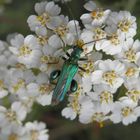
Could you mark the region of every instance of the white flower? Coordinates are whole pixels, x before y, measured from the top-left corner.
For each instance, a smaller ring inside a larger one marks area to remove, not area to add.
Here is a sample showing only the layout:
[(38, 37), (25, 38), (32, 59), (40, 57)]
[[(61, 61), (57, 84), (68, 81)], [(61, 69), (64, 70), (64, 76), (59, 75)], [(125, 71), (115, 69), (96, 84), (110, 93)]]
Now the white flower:
[(46, 35), (47, 33), (47, 28), (51, 28), (51, 29), (56, 25), (57, 25), (60, 20), (59, 16), (58, 15), (60, 14), (61, 8), (53, 2), (42, 2), (40, 3), (36, 3), (35, 8), (36, 13), (37, 11), (38, 16), (34, 15), (31, 15), (28, 19), (27, 21), (31, 30), (36, 32), (37, 34), (42, 35)]
[(130, 90), (135, 89), (140, 89), (139, 83), (140, 81), (140, 77), (136, 78), (131, 78), (131, 79), (126, 81), (124, 84), (126, 87), (126, 88)]
[(52, 70), (56, 69), (60, 69), (62, 66), (62, 62), (64, 61), (60, 61), (63, 59), (59, 59), (61, 58), (57, 56), (47, 55), (43, 54), (45, 55), (42, 55), (41, 59), (40, 57), (40, 65), (39, 69), (43, 72), (47, 72), (48, 73), (52, 72)]
[(92, 24), (94, 26), (99, 26), (103, 24), (104, 24), (108, 17), (110, 13), (110, 10), (107, 10), (103, 11), (102, 9), (96, 8), (96, 4), (92, 1), (87, 2), (84, 6), (86, 10), (87, 8), (87, 10), (91, 12), (89, 13), (83, 14), (80, 18), (85, 26), (88, 24)]
[(136, 104), (131, 100), (126, 97), (127, 98), (123, 97), (120, 100), (120, 101), (115, 102), (113, 107), (112, 110), (112, 115), (110, 116), (110, 120), (114, 122), (112, 123), (117, 123), (121, 122), (125, 125), (127, 125), (133, 122), (135, 122), (140, 115), (140, 107), (136, 106)]
[(11, 53), (9, 49), (9, 45), (5, 42), (4, 41), (0, 41), (0, 66), (2, 67), (13, 66), (17, 61), (16, 60), (16, 56), (15, 56)]
[[(107, 37), (107, 33), (102, 28), (98, 26), (96, 27), (90, 25), (86, 28), (88, 29), (84, 29), (81, 33), (80, 38), (81, 41), (83, 41), (81, 44), (85, 54), (89, 53), (94, 50), (94, 45), (96, 48), (96, 43), (97, 45), (99, 41), (99, 45), (104, 39), (105, 41)], [(98, 48), (100, 47), (98, 47), (97, 50), (99, 50)]]
[(139, 73), (140, 71), (138, 66), (133, 63), (130, 63), (126, 61), (125, 63), (125, 61), (123, 62), (125, 66), (125, 70), (123, 75), (125, 80), (128, 81), (126, 80), (131, 81), (132, 78), (138, 78), (139, 77)]
[(99, 26), (95, 27), (93, 26), (89, 26), (87, 27), (89, 31), (93, 32), (94, 36), (93, 37), (93, 41), (95, 41), (95, 43), (99, 41), (107, 38), (107, 33), (104, 29), (104, 28)]
[(93, 62), (93, 64), (94, 62), (96, 66), (96, 63), (102, 59), (103, 58), (103, 54), (100, 52), (93, 51), (89, 53), (88, 56), (88, 60)]
[(124, 65), (120, 62), (117, 60), (111, 61), (113, 60), (107, 60), (103, 61), (100, 61), (98, 65), (98, 69), (100, 70), (95, 70), (92, 74), (92, 82), (95, 84), (102, 84), (100, 83), (108, 85), (112, 88), (116, 89), (120, 87), (122, 84), (124, 80), (123, 79), (121, 76), (121, 75), (124, 70)]
[(0, 65), (4, 67), (5, 66), (7, 66), (7, 62), (6, 57), (4, 53), (5, 49), (6, 51), (7, 49), (8, 44), (5, 42), (0, 40)]
[(21, 121), (23, 121), (25, 119), (26, 115), (27, 112), (24, 110), (25, 109), (21, 107), (23, 106), (19, 106), (21, 105), (15, 102), (13, 103), (12, 104), (10, 109), (6, 109), (5, 107), (1, 106), (0, 109), (0, 125), (2, 133), (7, 134), (9, 134), (12, 130), (13, 128), (18, 126), (21, 125)]
[(135, 63), (139, 65), (140, 65), (140, 41), (138, 40), (134, 41), (132, 38), (128, 38), (130, 39), (127, 39), (125, 44), (124, 45), (121, 53), (116, 56), (117, 58), (130, 62)]
[[(54, 86), (49, 83), (50, 82), (49, 79), (48, 75), (44, 73), (40, 73), (36, 78), (36, 84), (33, 84), (31, 89), (28, 88), (28, 90), (30, 90), (29, 92), (32, 93), (36, 92), (37, 93), (37, 97), (36, 98), (37, 102), (44, 106), (46, 105), (50, 105), (51, 104), (52, 94), (52, 93)], [(32, 91), (32, 89), (33, 89), (35, 90)]]
[(137, 104), (138, 104), (140, 97), (140, 89), (134, 89), (136, 88), (129, 90), (124, 94), (127, 96)]
[(31, 123), (33, 122), (27, 122), (25, 125), (26, 133), (28, 134), (26, 134), (28, 139), (31, 140), (29, 139), (47, 140), (49, 139), (49, 135), (47, 134), (48, 130), (44, 128), (46, 127), (45, 124), (46, 123), (40, 122), (34, 121), (36, 122)]
[(137, 29), (136, 22), (136, 18), (133, 16), (131, 16), (130, 12), (126, 11), (119, 11), (121, 12), (116, 13), (118, 12), (111, 12), (110, 16), (108, 18), (107, 23), (111, 29), (112, 28), (115, 29), (124, 34), (126, 38), (130, 37), (134, 37), (136, 33), (136, 27)]
[(12, 47), (10, 47), (10, 49), (13, 53), (14, 54), (16, 55), (19, 62), (22, 63), (28, 67), (28, 68), (37, 67), (39, 62), (38, 62), (40, 57), (41, 57), (42, 54), (38, 43), (37, 42), (37, 38), (32, 35), (28, 35), (25, 39), (20, 33), (19, 35), (15, 36), (15, 38), (11, 40)]
[[(99, 60), (100, 61), (102, 58), (102, 54), (99, 52), (97, 52), (93, 51), (89, 53), (86, 57), (87, 57), (87, 61), (80, 61), (78, 62), (79, 66), (83, 68), (85, 71), (79, 69), (79, 71), (77, 75), (81, 77), (79, 78), (82, 80), (79, 80), (79, 82), (81, 81), (81, 83), (84, 91), (87, 92), (87, 90), (91, 90), (92, 83), (91, 81), (91, 77), (90, 79), (91, 74), (95, 69), (96, 66)], [(89, 84), (89, 85), (86, 84), (86, 80)]]
[(25, 71), (16, 69), (13, 69), (9, 70), (9, 80), (10, 78), (9, 86), (9, 90), (12, 94), (16, 95), (21, 96), (26, 93), (26, 87), (27, 85), (35, 80), (35, 77), (31, 70), (27, 70)]
[(19, 101), (15, 101), (15, 103), (19, 106), (24, 110), (26, 111), (24, 112), (30, 113), (32, 110), (33, 103), (34, 103), (32, 99), (27, 97), (24, 97), (20, 96), (19, 99)]
[(15, 139), (20, 140), (26, 140), (25, 134), (25, 130), (24, 127), (23, 127), (19, 125), (19, 126), (13, 128), (9, 134), (0, 134), (0, 139), (5, 140), (17, 140)]
[[(74, 44), (76, 39), (78, 39), (77, 36), (78, 38), (80, 33), (80, 29), (79, 22), (75, 20), (73, 20), (69, 21), (68, 18), (69, 17), (60, 16), (61, 22), (57, 23), (59, 24), (57, 25), (53, 28), (52, 28), (55, 34), (50, 38), (54, 38), (56, 42), (56, 40), (57, 38), (58, 42), (61, 42), (61, 46), (63, 45), (64, 48), (66, 46), (64, 46), (65, 44), (72, 45)], [(55, 42), (52, 42), (53, 45)]]
[(81, 123), (85, 123), (86, 124), (91, 122), (91, 119), (94, 105), (93, 104), (91, 101), (92, 100), (87, 100), (86, 102), (82, 103), (79, 116), (79, 120)]
[(61, 115), (62, 113), (62, 116), (66, 117), (64, 118), (69, 118), (70, 120), (74, 120), (77, 116), (79, 112), (80, 108), (80, 104), (79, 100), (80, 96), (78, 92), (74, 93), (74, 95), (69, 96), (69, 100), (68, 98), (69, 102), (68, 106), (63, 109)]
[(89, 102), (85, 102), (87, 103), (83, 105), (85, 106), (82, 106), (80, 111), (79, 120), (80, 122), (85, 124), (90, 123), (94, 121), (96, 121), (100, 123), (101, 123), (105, 120), (107, 119), (106, 114), (102, 109), (99, 102), (91, 102), (89, 99)]
[(87, 2), (84, 6), (85, 9), (89, 11), (94, 11), (92, 10), (96, 9), (96, 4), (92, 1), (88, 1), (90, 2)]
[(36, 81), (32, 82), (31, 81), (28, 85), (27, 83), (26, 89), (27, 90), (23, 93), (19, 95), (20, 97), (21, 102), (26, 103), (28, 101), (30, 101), (31, 105), (30, 103), (29, 106), (26, 107), (31, 107), (33, 102), (36, 101), (40, 104), (44, 106), (46, 105), (50, 105), (51, 103), (52, 95), (53, 87), (54, 89), (53, 85), (50, 84), (49, 81), (47, 74), (43, 73), (41, 73), (36, 77)]
[(2, 53), (5, 49), (7, 47), (7, 43), (1, 40), (0, 41), (0, 53)]
[(92, 85), (93, 85), (92, 80), (91, 76), (92, 78), (91, 74), (88, 75), (84, 75), (82, 78), (82, 83), (81, 84), (83, 91), (84, 92), (88, 93), (89, 92), (92, 90)]
[(95, 46), (96, 50), (101, 50), (107, 54), (114, 55), (120, 53), (122, 50), (123, 45), (124, 47), (124, 36), (118, 32), (109, 30), (106, 29), (107, 36), (106, 39), (104, 39), (100, 41), (97, 42)]
[(54, 35), (51, 36), (50, 37), (48, 36), (37, 36), (37, 42), (39, 43), (42, 54), (40, 57), (39, 59), (38, 57), (38, 66), (36, 68), (41, 70), (43, 72), (48, 72), (49, 74), (49, 70), (50, 70), (54, 69), (51, 67), (56, 67), (56, 65), (59, 65), (60, 60), (63, 60), (59, 58), (61, 57), (59, 56), (62, 56), (64, 54), (63, 49), (61, 45), (62, 45), (60, 41), (60, 39), (59, 41), (57, 36), (56, 38), (56, 34), (54, 38)]
[(7, 74), (8, 74), (8, 69), (4, 68), (0, 68), (0, 98), (2, 98), (8, 95), (8, 82), (9, 78)]
[(74, 108), (69, 107), (65, 107), (62, 111), (62, 116), (64, 116), (66, 118), (70, 118), (70, 120), (72, 120), (76, 118), (77, 114), (73, 109)]
[(65, 118), (69, 118), (70, 120), (74, 120), (80, 112), (81, 106), (81, 104), (85, 104), (87, 101), (88, 103), (89, 97), (84, 95), (82, 89), (82, 88), (83, 87), (79, 86), (77, 91), (75, 93), (71, 94), (70, 94), (68, 99), (69, 103), (68, 103), (67, 107), (64, 108), (61, 113), (63, 117), (64, 116)]
[(88, 95), (93, 101), (98, 101), (101, 105), (101, 107), (104, 113), (106, 113), (110, 112), (111, 108), (113, 104), (113, 95), (116, 91), (116, 88), (115, 90), (106, 85), (101, 84), (99, 85), (94, 85), (93, 92), (89, 92)]
[(139, 77), (137, 78), (132, 78), (127, 80), (124, 84), (127, 89), (127, 90), (125, 94), (136, 103), (138, 103), (140, 98), (140, 88), (139, 84), (140, 82), (140, 78)]
[(90, 53), (92, 50), (93, 52), (94, 42), (95, 44), (94, 39), (94, 33), (88, 30), (86, 30), (82, 32), (80, 36), (80, 38), (83, 51), (84, 49), (84, 54)]

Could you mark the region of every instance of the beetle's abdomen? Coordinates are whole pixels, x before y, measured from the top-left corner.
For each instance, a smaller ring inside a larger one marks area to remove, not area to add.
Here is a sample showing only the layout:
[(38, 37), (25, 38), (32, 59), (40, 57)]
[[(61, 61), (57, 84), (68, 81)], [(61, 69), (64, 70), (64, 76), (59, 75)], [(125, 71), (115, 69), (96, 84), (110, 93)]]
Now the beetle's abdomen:
[(60, 76), (59, 77), (58, 81), (54, 90), (52, 101), (53, 103), (57, 103), (63, 100), (65, 96), (65, 95), (69, 89), (72, 81), (74, 77), (78, 70), (78, 65), (76, 64), (72, 64), (68, 62), (70, 61), (66, 61), (63, 66), (61, 72)]

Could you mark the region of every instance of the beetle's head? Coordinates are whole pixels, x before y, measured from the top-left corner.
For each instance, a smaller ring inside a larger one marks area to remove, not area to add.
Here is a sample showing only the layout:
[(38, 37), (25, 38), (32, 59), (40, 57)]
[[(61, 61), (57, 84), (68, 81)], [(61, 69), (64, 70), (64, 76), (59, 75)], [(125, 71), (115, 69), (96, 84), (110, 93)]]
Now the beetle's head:
[(78, 59), (80, 58), (81, 54), (83, 51), (83, 49), (76, 46), (74, 46), (74, 49), (71, 55), (72, 56)]

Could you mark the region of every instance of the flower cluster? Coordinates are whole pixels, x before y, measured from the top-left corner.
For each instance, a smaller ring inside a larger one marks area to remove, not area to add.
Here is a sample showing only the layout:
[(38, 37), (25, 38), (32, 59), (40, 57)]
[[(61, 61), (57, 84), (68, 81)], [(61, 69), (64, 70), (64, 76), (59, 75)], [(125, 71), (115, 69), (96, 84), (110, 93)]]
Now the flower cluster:
[(61, 70), (65, 60), (61, 59), (66, 56), (66, 52), (72, 53), (74, 46), (82, 48), (81, 58), (87, 58), (87, 60), (77, 62), (80, 68), (74, 78), (78, 84), (78, 88), (76, 92), (72, 94), (68, 94), (68, 103), (62, 111), (62, 116), (63, 116), (72, 120), (78, 117), (81, 123), (91, 123), (94, 121), (101, 123), (108, 120), (117, 123), (122, 122), (125, 126), (137, 120), (140, 115), (140, 108), (139, 104), (140, 94), (140, 41), (132, 39), (136, 34), (136, 18), (127, 11), (114, 12), (110, 10), (104, 10), (96, 7), (96, 4), (91, 1), (87, 2), (83, 7), (88, 11), (80, 17), (80, 18), (84, 26), (83, 30), (80, 26), (79, 22), (76, 20), (69, 20), (68, 17), (61, 14), (61, 8), (52, 1), (50, 2), (44, 1), (46, 2), (35, 3), (35, 10), (37, 14), (29, 16), (27, 22), (30, 28), (30, 30), (35, 33), (25, 36), (18, 34), (9, 35), (7, 43), (0, 40), (0, 92), (1, 104), (5, 98), (8, 99), (11, 105), (8, 109), (1, 105), (0, 107), (0, 139), (31, 139), (48, 140), (48, 135), (44, 123), (36, 122), (28, 122), (24, 124), (22, 122), (26, 119), (27, 114), (31, 112), (33, 104), (37, 103), (43, 106), (51, 105), (53, 92), (55, 85), (50, 82), (50, 74), (55, 70)]

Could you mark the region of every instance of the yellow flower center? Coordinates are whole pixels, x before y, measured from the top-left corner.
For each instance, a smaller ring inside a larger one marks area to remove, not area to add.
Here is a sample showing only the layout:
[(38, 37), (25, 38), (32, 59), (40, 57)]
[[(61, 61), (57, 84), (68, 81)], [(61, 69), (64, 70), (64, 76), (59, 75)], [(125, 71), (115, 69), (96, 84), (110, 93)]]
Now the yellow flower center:
[(53, 88), (52, 86), (48, 84), (49, 85), (43, 84), (41, 86), (40, 84), (39, 90), (42, 95), (50, 92)]
[(132, 67), (129, 67), (125, 73), (126, 76), (129, 77), (134, 76), (134, 75), (136, 71), (136, 69)]
[(5, 89), (6, 88), (3, 80), (0, 80), (0, 89)]
[(133, 111), (130, 107), (124, 107), (123, 109), (122, 107), (121, 113), (123, 117), (126, 117), (130, 115)]
[(100, 98), (101, 103), (108, 103), (112, 101), (113, 101), (113, 96), (110, 92), (106, 91), (105, 91), (101, 93)]
[(131, 90), (126, 93), (126, 95), (127, 95), (135, 102), (137, 102), (139, 99), (140, 95), (140, 91), (138, 90)]
[(94, 112), (94, 116), (93, 114), (91, 121), (93, 121), (91, 122), (96, 121), (100, 123), (102, 122), (105, 116), (102, 112), (96, 112), (95, 114)]
[(77, 99), (74, 99), (72, 103), (71, 102), (71, 106), (75, 112), (79, 113), (79, 109), (80, 107)]
[(6, 115), (7, 118), (10, 122), (18, 120), (17, 119), (16, 114), (17, 113), (11, 110), (8, 110), (5, 115)]
[(8, 140), (18, 140), (18, 136), (15, 134), (10, 134)]
[(94, 31), (95, 34), (94, 39), (95, 40), (101, 39), (106, 37), (106, 35), (105, 31), (100, 28), (96, 28)]
[(117, 34), (113, 34), (107, 38), (110, 40), (111, 44), (115, 45), (116, 46), (120, 44), (120, 41)]
[(131, 26), (131, 21), (127, 19), (125, 19), (121, 21), (118, 23), (118, 28), (123, 32), (128, 32), (128, 31)]
[(129, 94), (133, 94), (140, 95), (140, 91), (138, 90), (133, 90), (126, 92)]
[(57, 34), (62, 37), (64, 37), (67, 32), (68, 32), (68, 28), (64, 25), (62, 25), (58, 27), (55, 29), (56, 34)]
[(78, 101), (81, 90), (81, 87), (79, 85), (78, 88), (76, 92), (73, 96), (72, 102), (69, 102), (71, 103), (67, 106), (71, 106), (76, 113), (79, 114), (80, 108), (80, 106), (79, 101)]
[(26, 68), (26, 66), (25, 65), (20, 63), (16, 63), (16, 66), (14, 66), (18, 69), (20, 69), (25, 70)]
[(13, 84), (13, 89), (15, 93), (21, 88), (26, 86), (25, 83), (26, 82), (22, 79), (20, 79), (14, 86)]
[(59, 58), (51, 56), (47, 56), (45, 55), (40, 58), (40, 59), (42, 63), (47, 64), (55, 64), (59, 63)]
[(40, 44), (40, 45), (44, 46), (48, 41), (48, 37), (44, 36), (46, 37), (40, 36), (38, 36), (37, 39)]
[(46, 23), (50, 21), (50, 16), (46, 13), (41, 14), (43, 15), (37, 16), (37, 20), (41, 23), (42, 26), (46, 26)]
[(92, 61), (88, 61), (88, 62), (81, 65), (81, 66), (85, 71), (86, 72), (80, 71), (79, 70), (79, 74), (82, 76), (86, 73), (88, 75), (94, 71), (94, 62)]
[(97, 19), (97, 20), (101, 19), (104, 15), (104, 13), (102, 9), (98, 9), (97, 11), (93, 11), (91, 12), (91, 16), (93, 19)]
[(37, 140), (39, 135), (39, 132), (36, 130), (32, 130), (31, 133), (31, 140)]
[(125, 52), (125, 57), (131, 62), (135, 62), (136, 60), (136, 54), (134, 50), (130, 48), (129, 50)]
[(30, 55), (32, 51), (28, 46), (24, 45), (20, 47), (19, 52), (19, 56), (23, 56)]
[(113, 85), (117, 77), (117, 76), (114, 70), (110, 71), (109, 71), (103, 74), (103, 79), (108, 83), (111, 85)]
[(80, 39), (76, 41), (76, 45), (80, 48), (84, 48), (84, 44), (85, 44), (83, 40)]

